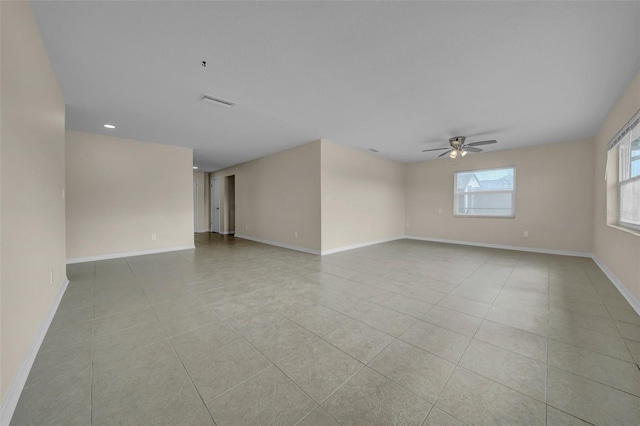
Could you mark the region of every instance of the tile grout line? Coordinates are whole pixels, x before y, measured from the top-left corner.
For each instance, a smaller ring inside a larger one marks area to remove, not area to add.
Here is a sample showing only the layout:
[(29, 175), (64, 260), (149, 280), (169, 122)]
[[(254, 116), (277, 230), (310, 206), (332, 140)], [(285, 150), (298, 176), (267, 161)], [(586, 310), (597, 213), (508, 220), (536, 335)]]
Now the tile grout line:
[[(483, 318), (481, 318), (481, 320), (480, 324), (476, 329), (469, 343), (466, 347), (463, 353), (463, 354), (458, 362), (455, 366), (454, 369), (447, 379), (444, 386), (443, 386), (438, 395), (438, 399), (442, 391), (448, 382), (449, 382), (451, 375), (455, 369), (459, 365), (460, 361), (464, 356), (464, 355), (468, 350), (470, 343), (474, 340), (477, 333), (480, 327), (485, 321), (488, 322), (492, 322)], [(278, 314), (285, 318), (296, 325), (300, 327), (317, 336), (324, 341), (333, 346), (330, 342), (328, 342), (321, 336), (315, 333), (298, 323), (292, 319), (278, 312)], [(388, 346), (399, 340), (401, 340), (400, 337), (404, 332), (399, 336), (398, 337), (394, 336), (390, 336), (393, 338), (391, 342), (384, 348), (374, 356), (374, 358), (364, 365), (370, 368), (369, 365), (372, 361), (378, 357), (381, 353), (385, 351)], [(547, 336), (543, 336), (546, 340), (546, 354), (547, 374), (548, 376), (548, 372), (549, 368), (548, 366), (549, 354), (549, 343), (551, 339), (548, 335), (548, 333), (547, 332)], [(508, 282), (508, 278), (507, 278), (500, 288), (500, 289), (497, 294), (494, 298), (492, 303), (491, 304), (492, 307), (495, 306), (494, 304), (497, 298), (505, 287), (507, 282)], [(366, 299), (358, 299), (363, 300), (376, 306), (381, 306), (387, 309), (389, 309), (395, 312), (398, 312), (381, 304), (379, 304), (383, 302), (373, 302)], [(94, 290), (93, 288), (94, 294), (94, 320), (95, 322), (95, 297), (96, 291), (95, 282), (96, 266), (94, 261)], [(365, 367), (360, 367), (360, 369), (346, 380), (338, 389), (339, 389), (352, 379), (352, 377), (364, 368)], [(404, 296), (415, 300), (419, 300), (401, 293), (395, 293), (391, 291), (372, 286), (372, 287), (377, 288), (384, 291), (389, 291), (390, 293), (403, 295)], [(93, 341), (95, 341), (95, 338), (94, 338), (92, 342), (92, 379), (91, 386), (93, 390), (93, 367), (94, 363), (93, 358)], [(548, 387), (547, 378), (545, 375), (545, 405), (549, 406), (546, 404), (547, 400), (547, 389)], [(231, 287), (241, 283), (250, 282), (254, 280), (259, 280), (257, 279), (251, 279), (247, 281), (241, 281), (237, 283), (231, 284), (230, 285), (224, 287)], [(139, 281), (136, 276), (136, 281), (138, 284), (138, 286), (145, 295), (145, 297), (149, 302), (148, 296), (144, 290), (142, 289)], [(547, 288), (548, 293), (546, 294), (549, 294), (551, 286), (551, 278), (549, 273)], [(547, 313), (549, 313), (551, 304), (551, 300), (549, 296), (547, 299)], [(357, 318), (353, 318), (353, 320), (357, 321), (375, 329), (377, 328), (364, 322)], [(535, 334), (525, 330), (523, 330), (506, 325), (502, 324), (503, 326), (511, 328), (528, 333)], [(411, 315), (404, 314), (403, 312), (399, 312), (400, 313), (409, 317), (414, 318), (414, 323), (408, 328), (410, 328), (416, 323), (417, 319)], [(424, 422), (435, 405), (435, 404), (437, 400), (437, 397), (432, 406), (427, 414), (427, 417), (422, 421)], [(490, 380), (501, 385), (520, 393), (522, 393), (505, 385), (490, 379), (488, 380)], [(320, 405), (316, 405), (316, 407), (306, 414), (303, 418), (298, 421), (298, 423), (301, 421)], [(343, 293), (339, 290), (320, 284), (318, 284), (322, 286), (330, 289), (337, 292)], [(156, 318), (159, 322), (159, 316), (158, 318), (157, 313), (154, 308), (153, 305), (149, 304), (153, 310)], [(173, 351), (181, 362), (182, 363), (182, 360), (177, 353), (171, 342), (170, 342), (172, 346)], [(454, 290), (462, 285), (461, 283), (457, 286), (446, 294), (450, 296)], [(486, 263), (481, 264), (476, 270), (487, 264), (489, 264), (491, 258), (488, 258), (490, 259), (484, 262)], [(605, 305), (605, 307), (610, 318), (608, 319), (611, 319), (611, 313), (609, 308)], [(239, 315), (246, 313), (251, 310), (253, 309), (249, 308), (241, 312)], [(601, 355), (605, 356), (618, 360), (620, 359), (613, 357), (611, 357), (608, 355), (595, 352)], [(550, 271), (550, 270), (553, 265), (552, 265), (547, 262), (547, 270)], [(163, 326), (163, 330), (165, 334), (165, 338), (166, 338), (170, 341), (170, 339), (167, 334)], [(287, 375), (274, 363), (272, 363), (276, 368), (284, 374)], [(579, 377), (585, 377), (581, 375), (574, 373), (568, 371), (570, 373)], [(511, 272), (510, 276), (514, 271), (516, 266), (512, 266), (511, 268)], [(550, 327), (550, 318), (548, 318), (547, 321), (547, 326)], [(388, 379), (392, 382), (401, 387), (403, 387), (389, 378), (386, 379)], [(127, 260), (127, 264), (132, 273), (134, 272), (131, 268), (131, 264), (130, 266)], [(95, 325), (95, 323), (94, 322), (93, 328), (93, 333), (95, 337)], [(353, 295), (349, 293), (344, 293), (352, 297), (359, 297)], [(504, 350), (515, 354), (516, 353), (503, 348), (500, 348)], [(251, 293), (255, 291), (259, 291), (259, 289), (257, 290), (253, 290), (247, 293), (242, 293), (245, 294)], [(225, 320), (224, 318), (221, 318), (225, 325), (228, 325)], [(187, 374), (192, 382), (193, 385), (196, 386), (195, 385), (191, 379), (191, 378), (187, 370)], [(311, 302), (320, 306), (324, 306), (315, 302), (311, 301)], [(432, 352), (425, 351), (435, 356), (439, 357), (440, 356), (430, 353)], [(251, 343), (247, 341), (248, 345), (249, 344), (257, 350)], [(296, 383), (287, 376), (293, 383), (297, 386), (297, 383)], [(334, 310), (333, 309), (327, 306), (325, 306), (325, 307), (330, 310)], [(364, 312), (368, 312), (373, 308), (369, 308)], [(616, 328), (618, 332), (619, 333), (620, 333), (619, 329), (616, 324)], [(92, 422), (93, 420), (93, 405), (92, 407)], [(467, 315), (469, 315), (464, 312), (459, 312), (459, 313)], [(346, 278), (337, 276), (337, 277), (349, 280)], [(350, 317), (338, 311), (336, 311), (348, 317)], [(424, 351), (424, 349), (418, 348), (416, 348), (422, 351)], [(424, 313), (426, 314), (429, 310), (433, 308), (432, 306), (431, 308)], [(244, 338), (244, 336), (240, 333), (239, 333), (242, 338)], [(208, 280), (203, 280), (201, 281), (196, 281), (199, 282), (207, 281)], [(358, 282), (360, 282), (355, 280), (350, 280), (354, 282)], [(589, 275), (589, 279), (593, 282), (593, 281)], [(381, 330), (382, 333), (389, 334), (385, 332)], [(546, 420), (546, 410), (545, 412), (545, 422)], [(604, 296), (600, 295), (599, 295), (601, 299)], [(326, 273), (321, 271), (317, 273)], [(488, 342), (489, 345), (494, 346), (496, 346), (489, 343)], [(325, 274), (332, 275), (331, 273), (327, 273)], [(582, 349), (587, 350), (578, 346), (576, 346)], [(560, 370), (567, 371), (565, 370), (561, 368), (560, 368)], [(263, 370), (262, 371), (256, 374), (256, 375), (260, 374)], [(268, 256), (264, 258), (272, 258)], [(311, 265), (308, 269), (312, 269)], [(435, 306), (439, 306), (436, 302)], [(412, 346), (410, 343), (404, 342)], [(377, 373), (382, 375), (385, 377), (387, 377), (380, 373)], [(469, 300), (473, 301), (473, 299), (466, 299)], [(457, 332), (452, 330), (452, 332), (457, 333)], [(186, 371), (186, 367), (182, 364), (185, 369)], [(609, 385), (603, 384), (604, 385), (610, 387)], [(365, 285), (367, 285), (364, 283), (359, 283)], [(484, 378), (486, 376), (480, 375)], [(592, 379), (586, 378), (589, 380), (594, 380)], [(614, 388), (612, 387), (614, 389), (618, 390), (620, 389)], [(189, 261), (189, 258), (185, 260)], [(501, 266), (506, 266), (504, 265), (498, 265)], [(301, 389), (305, 394), (304, 390)], [(257, 352), (261, 353), (264, 356), (260, 351)], [(264, 357), (268, 359), (270, 358), (266, 357)], [(268, 366), (265, 370), (269, 368)], [(301, 269), (305, 269), (303, 268), (298, 268)], [(196, 294), (200, 294), (198, 293), (193, 293)], [(413, 394), (413, 392), (409, 391), (410, 392)], [(202, 399), (201, 395), (199, 395), (201, 398)], [(285, 281), (287, 280), (289, 279), (285, 279)], [(299, 296), (297, 297), (301, 297), (303, 296)], [(427, 303), (429, 302), (425, 302), (423, 303)], [(596, 383), (600, 383), (598, 382), (596, 381)], [(322, 401), (326, 401), (326, 399)], [(522, 261), (521, 259), (519, 262)], [(309, 273), (312, 274), (313, 272)], [(389, 297), (393, 297), (393, 294), (392, 296)], [(438, 327), (440, 326), (435, 325)], [(255, 374), (254, 376), (251, 377), (255, 377)], [(420, 398), (422, 397), (417, 396)], [(289, 272), (291, 271), (286, 271)], [(134, 275), (135, 277), (135, 272)], [(197, 387), (196, 390), (197, 392)], [(624, 392), (626, 391), (621, 391)], [(629, 394), (632, 395), (634, 394)]]
[[(366, 367), (368, 367), (367, 363), (362, 362), (324, 338), (327, 336), (321, 336), (289, 318), (285, 315), (277, 311), (273, 311), (282, 317), (286, 320), (291, 322), (297, 326), (312, 334), (317, 338), (328, 344), (361, 364), (362, 366), (337, 388), (326, 398), (322, 401), (319, 404), (290, 377), (278, 367), (276, 363), (274, 362), (251, 343), (246, 338), (242, 333), (235, 329), (226, 322), (226, 320), (234, 317), (249, 313), (253, 308), (249, 308), (233, 316), (221, 319), (225, 324), (238, 332), (247, 343), (272, 363), (272, 366), (276, 367), (283, 374), (297, 387), (315, 403), (318, 404), (313, 409), (299, 420), (296, 424), (300, 422), (314, 410), (329, 399), (334, 394), (354, 377), (359, 372)], [(328, 309), (346, 316), (352, 320), (359, 322), (367, 326), (372, 327), (367, 324), (357, 319), (335, 310), (329, 307), (325, 306)], [(382, 349), (378, 354), (380, 353), (395, 341), (397, 340), (397, 338), (389, 335), (393, 340)], [(281, 360), (295, 353), (302, 348), (298, 348), (298, 349), (284, 356)], [(275, 301), (261, 307), (269, 309), (270, 304), (277, 303)], [(232, 387), (234, 388), (247, 381), (248, 379)], [(327, 334), (327, 335), (340, 328), (339, 327)], [(214, 398), (215, 399), (219, 398), (222, 394)], [(226, 391), (223, 394), (231, 390), (231, 388)], [(334, 418), (335, 421), (339, 423), (336, 419)], [(328, 412), (328, 414), (333, 418)]]
[(95, 296), (96, 290), (95, 286), (96, 276), (96, 264), (94, 261), (93, 268), (93, 309), (92, 334), (92, 339), (91, 362), (91, 369), (90, 378), (91, 382), (90, 387), (90, 402), (91, 406), (90, 411), (90, 424), (93, 425), (94, 407), (93, 401), (94, 387), (94, 379), (93, 375), (94, 371), (94, 360), (95, 338)]
[[(237, 333), (249, 345), (271, 363), (271, 365), (252, 376), (233, 386), (221, 394), (215, 397), (212, 401), (216, 400), (233, 389), (245, 383), (270, 368), (274, 367), (279, 370), (282, 374), (311, 400), (316, 405), (297, 422), (298, 423), (307, 416), (320, 405), (292, 379), (283, 371), (279, 368), (275, 362), (251, 343), (241, 331), (228, 324), (226, 320), (244, 314), (247, 310), (243, 311), (236, 315), (221, 319), (225, 326), (229, 327)], [(291, 320), (278, 312), (275, 312), (284, 319), (290, 322), (312, 334), (317, 338), (321, 338), (321, 337)], [(298, 351), (300, 348), (297, 350), (292, 352), (282, 357), (279, 361)], [(263, 306), (260, 308), (268, 308), (269, 305), (277, 302), (273, 302)]]
[[(436, 405), (439, 398), (449, 382), (453, 374), (458, 367), (463, 368), (459, 365), (464, 356), (475, 337), (482, 324), (485, 320), (483, 319), (471, 338), (464, 351), (458, 360), (448, 376), (447, 379), (436, 397), (429, 412), (422, 423), (423, 425), (426, 419)], [(457, 420), (463, 423), (463, 421), (459, 419), (451, 413), (446, 412), (446, 411), (439, 407), (436, 407), (440, 410), (448, 414)], [(486, 262), (479, 266), (474, 272), (481, 268), (483, 266), (487, 264), (491, 258), (489, 258)], [(513, 266), (512, 270), (509, 276), (513, 273)], [(505, 280), (505, 284), (508, 279), (508, 276)], [(483, 375), (482, 375), (481, 376), (487, 378)], [(504, 287), (504, 285), (500, 288)], [(493, 306), (493, 302), (491, 305)], [(486, 378), (492, 380), (492, 379)]]
[(545, 338), (546, 345), (545, 350), (545, 373), (544, 394), (545, 412), (544, 417), (545, 425), (549, 424), (548, 423), (548, 406), (549, 370), (549, 333), (551, 326), (551, 316), (550, 312), (551, 304), (551, 268), (549, 264), (547, 271), (548, 278), (547, 283), (547, 335)]
[[(532, 333), (528, 331), (519, 329), (516, 328), (516, 330), (525, 332), (529, 334), (532, 334), (537, 335), (534, 333)], [(506, 286), (506, 282), (508, 282), (508, 279), (507, 279), (501, 288), (501, 290)], [(522, 356), (521, 354), (518, 354), (507, 349), (506, 351)], [(544, 338), (548, 341), (549, 340), (548, 336), (539, 336)], [(550, 281), (550, 275), (548, 272), (548, 279), (547, 277), (548, 284)], [(549, 271), (550, 266), (551, 265), (547, 264), (547, 271)], [(545, 401), (546, 399), (546, 383), (545, 385)], [(551, 304), (550, 303), (550, 301), (548, 297), (547, 305)], [(512, 267), (512, 273), (514, 268), (515, 270), (515, 267)], [(505, 327), (513, 328), (514, 327), (508, 326)], [(548, 346), (547, 344), (546, 350), (548, 351)], [(503, 348), (497, 347), (503, 350), (506, 350)], [(617, 358), (613, 358), (617, 360), (619, 359)], [(549, 283), (548, 285), (548, 289), (550, 284)], [(506, 325), (500, 324), (504, 326)], [(527, 357), (525, 358), (529, 358), (529, 359), (531, 358)], [(540, 361), (534, 360), (538, 362)], [(612, 389), (616, 389), (618, 388), (614, 388)], [(516, 390), (518, 393), (519, 391)], [(534, 398), (533, 398), (534, 400), (536, 399)], [(490, 320), (485, 320), (488, 321)], [(494, 346), (496, 345), (491, 345)], [(417, 348), (420, 349), (422, 348)], [(583, 349), (582, 347), (581, 349)], [(602, 353), (601, 355), (603, 355)], [(509, 388), (511, 389), (513, 388)], [(495, 299), (494, 300), (495, 302)], [(477, 330), (476, 331), (477, 333)], [(513, 389), (514, 390), (516, 389)]]
[[(547, 336), (539, 336), (546, 339), (547, 343), (546, 348), (547, 353), (548, 351), (548, 343), (549, 337)], [(525, 332), (529, 334), (538, 335), (529, 331), (528, 331), (515, 328), (516, 330)], [(546, 267), (548, 272), (549, 271), (551, 265), (547, 263)], [(508, 278), (502, 286), (500, 291), (504, 288), (508, 280)], [(500, 385), (504, 386), (506, 386), (502, 384), (494, 381), (495, 380), (489, 379), (490, 380)], [(548, 273), (548, 277), (547, 279), (549, 283), (550, 283), (550, 273)], [(508, 386), (506, 387), (520, 393), (522, 393)], [(546, 387), (547, 387), (545, 382), (545, 402), (546, 400)], [(550, 300), (547, 296), (548, 301), (547, 302), (548, 307), (550, 303)], [(501, 324), (499, 324), (510, 328), (514, 328), (513, 327)], [(515, 354), (517, 353), (507, 350), (507, 351)], [(482, 322), (487, 321), (491, 322), (492, 321), (486, 320), (482, 320), (484, 321)], [(523, 394), (524, 395), (530, 398), (527, 394)], [(512, 267), (512, 272), (513, 274), (513, 269), (516, 267)], [(546, 409), (545, 411), (545, 420), (546, 418)], [(550, 284), (548, 284), (548, 289), (550, 285)], [(484, 378), (485, 376), (480, 375)], [(500, 348), (504, 350), (506, 349), (502, 348)], [(580, 377), (584, 377), (579, 375), (578, 375)], [(532, 399), (536, 400), (537, 399), (533, 398)], [(495, 299), (494, 297), (494, 301), (495, 303)], [(545, 381), (546, 383), (546, 379), (545, 377)], [(574, 374), (575, 376), (575, 373), (571, 373)], [(546, 402), (545, 405), (547, 405)], [(476, 332), (477, 334), (477, 329)], [(475, 333), (474, 336), (475, 338)], [(496, 345), (491, 345), (494, 346)], [(422, 348), (417, 348), (420, 349)], [(585, 348), (580, 348), (583, 349)], [(466, 348), (465, 351), (466, 353)], [(516, 354), (519, 355), (521, 354)], [(525, 357), (528, 358), (530, 357)], [(616, 359), (618, 358), (613, 358)], [(607, 386), (609, 385), (604, 385)], [(612, 388), (615, 389), (617, 388)], [(435, 407), (435, 402), (434, 405)]]
[[(203, 404), (205, 409), (209, 415), (212, 421), (214, 426), (217, 425), (213, 416), (206, 405), (191, 376), (185, 366), (183, 361), (178, 354), (169, 336), (168, 335), (164, 326), (160, 320), (153, 306), (149, 303), (149, 305), (154, 314), (155, 317), (163, 331), (168, 342), (174, 354), (180, 363), (181, 366), (193, 388), (198, 396), (200, 400)], [(136, 275), (129, 263), (125, 257), (125, 262), (136, 280), (136, 283), (140, 289), (143, 293), (148, 302), (149, 302), (147, 294), (142, 288)]]
[[(470, 338), (470, 339), (469, 343), (465, 349), (465, 351), (458, 361), (455, 365), (455, 366), (448, 378), (438, 395), (438, 397), (448, 382), (448, 381), (456, 367), (458, 366), (460, 361), (466, 352), (469, 346), (475, 337), (476, 334), (480, 327), (479, 325), (478, 327), (474, 333), (474, 336)], [(521, 394), (536, 401), (542, 402), (532, 397), (523, 393), (518, 390), (511, 387), (498, 382), (481, 374), (473, 372), (476, 374), (478, 374), (486, 379), (487, 379), (499, 385), (504, 386), (511, 390)], [(440, 356), (429, 351), (425, 351), (425, 350), (401, 339), (400, 340), (401, 335), (396, 338), (396, 337), (392, 336), (390, 337), (394, 337), (394, 341), (399, 340), (414, 347), (419, 350), (424, 351), (439, 358), (443, 359), (449, 362), (451, 362), (450, 360), (443, 358)], [(515, 266), (511, 267), (511, 271), (500, 288), (499, 292), (498, 293), (494, 299), (494, 303), (497, 297), (505, 286), (514, 269), (515, 269)], [(393, 380), (387, 377), (384, 374), (377, 372), (382, 375), (386, 378), (402, 388), (408, 391), (414, 395), (422, 399), (424, 399), (418, 395), (417, 396), (414, 392), (407, 389)], [(481, 268), (483, 266), (489, 263), (490, 257), (486, 262), (477, 267), (474, 271), (474, 272)], [(451, 331), (457, 334), (461, 334), (457, 332), (437, 325), (433, 324), (431, 324), (437, 327), (443, 328), (449, 331)], [(498, 347), (503, 350), (507, 351), (516, 355), (521, 355), (506, 349)], [(480, 325), (485, 321), (487, 321), (492, 322), (492, 321), (484, 319), (483, 320)], [(354, 318), (354, 320), (361, 322), (363, 322), (361, 320)], [(374, 358), (381, 354), (382, 352), (381, 350)], [(432, 406), (432, 409), (435, 404), (437, 400), (437, 397)], [(520, 331), (524, 331), (531, 334), (535, 334), (536, 333), (531, 333), (524, 330), (520, 330)], [(514, 327), (508, 326), (505, 327), (513, 328)], [(387, 347), (393, 343), (392, 341)], [(369, 362), (365, 365), (369, 366)], [(367, 326), (369, 324), (363, 323)], [(462, 336), (469, 337), (469, 336), (462, 335)], [(504, 265), (497, 265), (500, 266), (506, 266)], [(497, 347), (497, 346), (489, 344), (493, 346)], [(525, 358), (532, 359), (528, 357), (527, 357)], [(425, 320), (417, 319), (423, 321)], [(472, 273), (470, 275), (474, 273), (472, 271)], [(456, 289), (454, 287), (454, 289), (452, 291)], [(333, 291), (337, 291), (339, 290), (335, 290)], [(493, 302), (491, 305), (493, 306)], [(431, 308), (427, 311), (428, 312)], [(433, 305), (436, 306), (438, 305)], [(520, 329), (515, 329), (518, 330)]]
[[(277, 366), (276, 362), (273, 361), (268, 357), (261, 351), (250, 342), (240, 331), (235, 329), (230, 325), (226, 323), (225, 319), (221, 320), (229, 327), (238, 333), (244, 341), (271, 363), (271, 365), (252, 376), (228, 389), (221, 394), (215, 397), (212, 401), (219, 398), (223, 395), (229, 392), (233, 389), (247, 382), (251, 379), (257, 376), (268, 369), (274, 367), (279, 370), (282, 374), (311, 400), (315, 405), (312, 409), (296, 422), (296, 424), (301, 421), (318, 407), (320, 406), (314, 399), (291, 378), (283, 371)], [(291, 353), (284, 356), (281, 360), (294, 353), (298, 351), (295, 351)], [(291, 321), (287, 318), (283, 316), (284, 319)]]

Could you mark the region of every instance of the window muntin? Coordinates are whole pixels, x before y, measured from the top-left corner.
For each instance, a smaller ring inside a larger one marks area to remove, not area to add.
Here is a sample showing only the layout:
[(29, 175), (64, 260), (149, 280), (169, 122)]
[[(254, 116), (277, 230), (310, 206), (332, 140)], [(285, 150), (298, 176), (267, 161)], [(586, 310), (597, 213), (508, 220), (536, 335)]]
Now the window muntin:
[(467, 217), (496, 217), (511, 218), (515, 217), (515, 167), (456, 172), (454, 176), (454, 216)]

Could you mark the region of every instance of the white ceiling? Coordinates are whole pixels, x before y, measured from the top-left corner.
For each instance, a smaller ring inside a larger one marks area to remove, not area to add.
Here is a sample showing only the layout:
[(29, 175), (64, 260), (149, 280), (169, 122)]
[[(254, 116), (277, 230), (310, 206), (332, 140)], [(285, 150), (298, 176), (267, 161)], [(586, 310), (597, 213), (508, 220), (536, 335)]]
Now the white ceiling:
[[(592, 137), (610, 108), (640, 68), (640, 2), (159, 2), (30, 2), (67, 104), (67, 128), (194, 148), (194, 162), (203, 170), (215, 170), (321, 138), (362, 149), (375, 148), (385, 157), (406, 162), (435, 158), (440, 153), (421, 153), (422, 149), (445, 146), (448, 138), (455, 135), (478, 135), (467, 141), (494, 138), (500, 143), (486, 147), (486, 151)], [(232, 110), (200, 102), (203, 92), (238, 103)], [(118, 127), (110, 132), (102, 124), (113, 123)]]

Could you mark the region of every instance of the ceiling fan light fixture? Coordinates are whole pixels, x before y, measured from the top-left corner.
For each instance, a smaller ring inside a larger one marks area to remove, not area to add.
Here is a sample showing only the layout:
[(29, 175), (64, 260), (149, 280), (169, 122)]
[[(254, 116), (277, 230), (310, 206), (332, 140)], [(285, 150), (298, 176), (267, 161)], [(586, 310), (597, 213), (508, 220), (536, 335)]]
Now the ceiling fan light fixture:
[(493, 144), (497, 143), (497, 140), (488, 140), (469, 143), (466, 143), (466, 136), (456, 136), (449, 139), (449, 147), (434, 148), (422, 150), (422, 152), (443, 151), (438, 157), (439, 158), (448, 155), (451, 159), (455, 159), (459, 156), (464, 158), (469, 152), (474, 153), (479, 153), (484, 150), (476, 146)]

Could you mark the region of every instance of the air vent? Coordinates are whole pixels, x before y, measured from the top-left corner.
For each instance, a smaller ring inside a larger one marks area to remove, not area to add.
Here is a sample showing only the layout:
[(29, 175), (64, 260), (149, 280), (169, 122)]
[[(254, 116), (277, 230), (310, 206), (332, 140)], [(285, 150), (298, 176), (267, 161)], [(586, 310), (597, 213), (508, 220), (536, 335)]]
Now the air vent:
[(237, 105), (233, 102), (219, 98), (214, 97), (206, 94), (204, 94), (201, 99), (206, 102), (212, 104), (226, 108), (231, 108)]
[(380, 151), (378, 150), (373, 148), (369, 148), (369, 151), (377, 153)]

